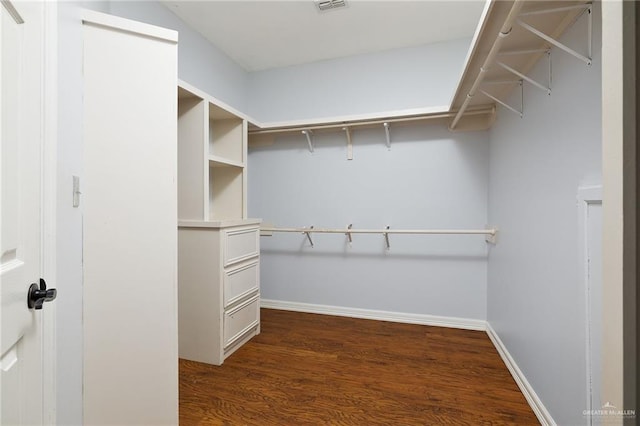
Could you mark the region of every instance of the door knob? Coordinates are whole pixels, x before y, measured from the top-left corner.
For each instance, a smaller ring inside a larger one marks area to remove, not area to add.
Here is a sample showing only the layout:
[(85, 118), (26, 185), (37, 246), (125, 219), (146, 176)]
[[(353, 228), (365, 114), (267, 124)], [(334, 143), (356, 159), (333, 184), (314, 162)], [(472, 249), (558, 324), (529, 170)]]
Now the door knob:
[(35, 283), (31, 284), (29, 288), (27, 301), (29, 309), (35, 309), (37, 310), (42, 309), (44, 302), (48, 302), (54, 300), (57, 295), (57, 289), (47, 289), (45, 280), (41, 278), (39, 282), (39, 286)]

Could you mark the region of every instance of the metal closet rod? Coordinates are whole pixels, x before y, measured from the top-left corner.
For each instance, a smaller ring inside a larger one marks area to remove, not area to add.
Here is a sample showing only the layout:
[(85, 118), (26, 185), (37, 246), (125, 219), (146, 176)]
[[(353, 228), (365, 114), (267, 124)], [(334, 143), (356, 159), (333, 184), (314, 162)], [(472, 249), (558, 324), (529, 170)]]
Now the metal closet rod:
[(310, 233), (363, 234), (467, 234), (488, 235), (495, 236), (497, 232), (496, 228), (484, 229), (388, 229), (362, 229), (344, 228), (340, 229), (336, 228), (293, 227), (288, 228), (270, 227), (261, 227), (261, 231), (270, 232)]

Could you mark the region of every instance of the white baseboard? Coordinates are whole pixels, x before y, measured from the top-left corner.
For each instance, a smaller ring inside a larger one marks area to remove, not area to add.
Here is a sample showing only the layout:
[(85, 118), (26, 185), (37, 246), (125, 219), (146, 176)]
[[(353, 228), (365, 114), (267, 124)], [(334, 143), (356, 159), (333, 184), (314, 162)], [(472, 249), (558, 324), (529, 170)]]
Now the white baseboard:
[(555, 426), (557, 425), (548, 411), (524, 375), (515, 362), (499, 337), (488, 322), (486, 324), (486, 332), (496, 348), (498, 352), (533, 411), (540, 422), (542, 426)]
[(261, 307), (266, 308), (292, 311), (358, 318), (404, 323), (444, 327), (463, 329), (485, 331), (486, 321), (482, 320), (420, 314), (403, 313), (386, 311), (364, 309), (343, 307), (295, 302), (284, 301), (265, 299), (261, 299)]

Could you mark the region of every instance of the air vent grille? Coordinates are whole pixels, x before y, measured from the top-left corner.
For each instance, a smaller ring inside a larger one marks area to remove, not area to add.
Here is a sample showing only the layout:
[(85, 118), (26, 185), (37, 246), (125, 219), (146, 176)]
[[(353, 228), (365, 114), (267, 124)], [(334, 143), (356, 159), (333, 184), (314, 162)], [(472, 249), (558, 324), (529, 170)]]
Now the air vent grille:
[(315, 3), (318, 9), (322, 12), (335, 9), (347, 7), (347, 3), (346, 0), (319, 0), (321, 1), (316, 1)]

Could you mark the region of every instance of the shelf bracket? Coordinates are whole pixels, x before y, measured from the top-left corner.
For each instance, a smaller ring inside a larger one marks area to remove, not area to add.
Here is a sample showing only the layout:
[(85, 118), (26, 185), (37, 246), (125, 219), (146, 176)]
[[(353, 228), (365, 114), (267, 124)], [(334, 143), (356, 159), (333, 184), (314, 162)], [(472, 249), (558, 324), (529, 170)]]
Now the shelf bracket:
[(482, 82), (482, 85), (494, 85), (513, 84), (518, 84), (522, 81), (519, 79), (515, 80), (486, 80)]
[[(478, 90), (483, 94), (494, 101), (498, 103), (509, 110), (517, 114), (522, 118), (523, 117), (524, 97), (523, 83), (521, 79), (516, 82), (520, 85), (521, 93), (521, 101), (520, 110), (519, 110), (496, 97), (482, 89)], [(512, 84), (512, 81), (505, 81), (504, 84)], [(495, 82), (489, 84), (499, 84), (501, 83), (496, 82)]]
[[(502, 62), (498, 61), (497, 64), (506, 70), (514, 74), (524, 80), (530, 83), (536, 87), (544, 91), (549, 95), (551, 95), (551, 88), (543, 85), (515, 69), (509, 66)], [(549, 76), (550, 81), (551, 76)]]
[(515, 50), (511, 50), (498, 52), (497, 56), (508, 56), (521, 55), (537, 53), (543, 53), (548, 51), (550, 49), (544, 48), (542, 49), (531, 49)]
[(388, 149), (390, 150), (391, 146), (390, 133), (389, 128), (389, 124), (388, 122), (384, 122), (383, 124), (385, 132), (386, 138), (386, 144)]
[(343, 131), (344, 130), (346, 134), (347, 144), (347, 160), (353, 160), (353, 147), (350, 128), (348, 127), (343, 127)]
[(308, 143), (309, 150), (312, 154), (314, 152), (314, 148), (312, 138), (313, 132), (310, 130), (302, 130), (301, 134), (305, 135)]
[[(545, 48), (543, 49), (534, 49), (514, 50), (499, 52), (497, 56), (514, 56), (545, 53), (547, 55), (548, 67), (548, 88), (519, 73), (514, 69), (505, 65), (505, 64), (498, 62), (501, 66), (519, 77), (528, 81), (545, 91), (550, 95), (552, 86), (552, 65), (551, 48)], [(483, 82), (483, 84), (501, 84), (497, 81), (495, 82)]]
[(314, 227), (315, 226), (311, 226), (308, 231), (303, 232), (303, 234), (305, 234), (310, 244), (311, 248), (314, 248), (314, 244), (310, 234)]
[[(352, 245), (352, 233), (348, 231), (344, 234), (347, 236), (350, 248)], [(349, 230), (351, 230), (353, 225), (351, 224), (349, 224), (347, 228)]]
[[(383, 234), (385, 239), (386, 246), (386, 250), (390, 250), (390, 247), (389, 236), (388, 232), (384, 232)], [(390, 226), (386, 226), (386, 230), (389, 230), (390, 228)]]
[(542, 32), (520, 19), (515, 20), (518, 25), (546, 41), (552, 45), (562, 50), (583, 61), (588, 65), (592, 65), (592, 46), (593, 6), (590, 2), (586, 4), (549, 9), (536, 11), (520, 14), (521, 18), (523, 16), (537, 15), (558, 12), (573, 9), (586, 9), (588, 22), (587, 23), (587, 57), (581, 54), (562, 43), (550, 36)]

